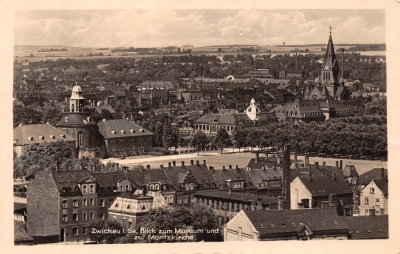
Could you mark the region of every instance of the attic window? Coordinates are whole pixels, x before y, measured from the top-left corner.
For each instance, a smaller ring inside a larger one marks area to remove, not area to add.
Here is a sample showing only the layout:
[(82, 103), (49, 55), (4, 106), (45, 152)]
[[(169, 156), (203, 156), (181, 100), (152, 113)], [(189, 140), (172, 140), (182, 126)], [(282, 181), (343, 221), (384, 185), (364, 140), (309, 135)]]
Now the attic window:
[(33, 141), (33, 137), (28, 137), (29, 142), (30, 141)]
[(50, 136), (51, 139), (55, 139), (55, 136), (54, 135), (50, 135)]
[(121, 133), (124, 134), (126, 133), (125, 130), (121, 130)]
[(116, 131), (111, 131), (111, 133), (115, 135), (116, 133)]
[(286, 227), (286, 224), (285, 223), (281, 223), (282, 227)]
[(44, 140), (44, 136), (39, 136), (40, 141), (41, 140)]
[(138, 130), (141, 132), (144, 132), (144, 129), (142, 128)]
[(60, 134), (61, 138), (66, 138), (66, 135), (64, 134)]
[(134, 129), (130, 129), (130, 130), (131, 133), (135, 133), (135, 130)]

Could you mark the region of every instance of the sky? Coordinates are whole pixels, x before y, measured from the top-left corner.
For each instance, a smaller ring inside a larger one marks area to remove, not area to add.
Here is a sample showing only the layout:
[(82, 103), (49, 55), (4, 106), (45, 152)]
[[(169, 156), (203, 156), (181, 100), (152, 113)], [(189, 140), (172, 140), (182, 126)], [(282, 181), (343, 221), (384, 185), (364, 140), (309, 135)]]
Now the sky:
[(332, 35), (334, 43), (385, 43), (386, 30), (385, 17), (385, 10), (345, 10), (341, 9), (331, 10), (292, 10), (246, 9), (239, 10), (225, 9), (214, 9), (201, 10), (197, 9), (183, 10), (166, 9), (138, 10), (20, 10), (14, 12), (14, 45), (58, 45), (80, 47), (153, 47), (192, 45), (196, 47), (214, 45), (226, 45), (239, 44), (258, 45), (297, 44), (326, 44), (329, 36), (329, 27), (332, 26)]

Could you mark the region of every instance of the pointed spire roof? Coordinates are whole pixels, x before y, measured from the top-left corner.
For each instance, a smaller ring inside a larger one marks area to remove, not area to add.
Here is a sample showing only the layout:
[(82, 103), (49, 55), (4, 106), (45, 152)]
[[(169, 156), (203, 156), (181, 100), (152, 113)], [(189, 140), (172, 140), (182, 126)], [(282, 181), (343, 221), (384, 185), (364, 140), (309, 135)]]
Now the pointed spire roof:
[(336, 63), (337, 65), (336, 56), (333, 43), (331, 34), (330, 33), (329, 39), (325, 56), (325, 59), (323, 64), (322, 69), (329, 69), (333, 68)]

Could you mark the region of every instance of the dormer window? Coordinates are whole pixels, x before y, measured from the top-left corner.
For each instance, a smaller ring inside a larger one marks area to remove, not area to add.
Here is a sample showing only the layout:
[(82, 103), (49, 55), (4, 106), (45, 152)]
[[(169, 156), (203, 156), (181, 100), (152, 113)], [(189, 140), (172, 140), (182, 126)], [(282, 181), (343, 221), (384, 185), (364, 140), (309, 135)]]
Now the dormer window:
[(50, 139), (55, 139), (55, 135), (50, 135)]
[(39, 136), (40, 141), (41, 140), (44, 140), (44, 136)]
[(115, 135), (116, 133), (116, 131), (111, 131), (111, 133)]
[(144, 132), (144, 129), (140, 128), (139, 130), (140, 132)]
[(66, 138), (66, 135), (64, 134), (60, 134), (61, 138)]
[(135, 130), (134, 129), (130, 129), (130, 130), (131, 133), (135, 133)]
[(126, 133), (125, 130), (121, 130), (121, 133), (124, 134)]
[(33, 137), (28, 137), (29, 142), (30, 141), (33, 141)]

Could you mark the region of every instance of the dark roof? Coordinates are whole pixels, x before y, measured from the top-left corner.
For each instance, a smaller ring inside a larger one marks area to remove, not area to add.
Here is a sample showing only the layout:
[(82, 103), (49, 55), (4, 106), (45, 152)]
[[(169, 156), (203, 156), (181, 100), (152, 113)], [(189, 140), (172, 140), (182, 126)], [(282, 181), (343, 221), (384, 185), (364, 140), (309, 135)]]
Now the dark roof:
[(92, 124), (90, 125), (95, 125), (96, 123), (91, 121), (90, 116), (90, 112), (66, 112), (64, 113), (63, 114), (63, 118), (55, 125), (58, 127), (68, 126), (81, 125), (87, 125)]
[(26, 231), (23, 226), (23, 223), (19, 221), (15, 220), (14, 221), (14, 242), (32, 242), (33, 244), (33, 239)]
[(382, 192), (384, 194), (388, 194), (388, 181), (385, 179), (380, 179), (376, 180), (373, 180), (378, 187)]
[(343, 218), (344, 223), (348, 226), (349, 230), (349, 239), (355, 240), (362, 239), (385, 239), (389, 238), (388, 225), (388, 215), (380, 215), (378, 216), (347, 216)]
[(344, 182), (344, 177), (340, 175), (336, 175), (336, 179), (333, 181), (332, 176), (328, 176), (312, 176), (310, 182), (307, 177), (300, 177), (300, 179), (305, 186), (310, 192), (314, 196), (325, 196), (331, 194), (335, 195), (346, 194), (352, 194), (352, 191), (348, 185)]
[(239, 169), (233, 168), (235, 169), (217, 170), (210, 170), (210, 172), (213, 178), (220, 189), (227, 189), (228, 187), (226, 184), (225, 180), (232, 179), (234, 180), (243, 179), (244, 181), (245, 177), (245, 172), (243, 168), (237, 168)]
[(158, 181), (162, 182), (166, 182), (167, 184), (172, 185), (171, 184), (167, 182), (168, 178), (165, 174), (163, 170), (159, 169), (147, 169), (143, 170), (132, 170), (130, 171), (126, 174), (129, 180), (134, 183), (137, 187), (148, 184), (148, 183)]
[(75, 170), (71, 171), (53, 171), (52, 174), (58, 189), (61, 193), (63, 188), (71, 188), (71, 191), (74, 192), (78, 186), (77, 181), (82, 178), (85, 177), (90, 178), (88, 171), (84, 170)]
[(115, 170), (117, 171), (113, 171), (93, 172), (89, 172), (89, 174), (95, 178), (99, 188), (102, 188), (107, 189), (107, 187), (113, 188), (118, 186), (118, 182), (122, 180), (127, 179), (125, 175), (123, 170)]
[[(372, 180), (375, 179), (375, 180), (384, 178), (388, 176), (388, 170), (383, 168), (374, 168), (364, 173), (359, 176), (359, 180), (360, 184), (366, 185), (367, 184)], [(383, 174), (383, 178), (382, 176)]]
[(351, 177), (358, 176), (357, 170), (356, 169), (354, 165), (350, 164), (348, 164), (348, 166), (347, 164), (343, 170), (343, 175), (346, 177)]
[(122, 119), (118, 119), (116, 120), (109, 120), (103, 121), (98, 123), (100, 133), (102, 134), (105, 139), (112, 138), (120, 138), (138, 136), (146, 136), (153, 135), (153, 133), (145, 129), (134, 122), (130, 120)]
[(203, 185), (203, 186), (207, 187), (208, 186), (206, 185), (212, 183), (216, 183), (215, 182), (212, 175), (208, 169), (206, 165), (202, 164), (196, 165), (197, 164), (191, 165), (186, 165), (185, 163), (185, 166), (180, 166), (164, 167), (164, 171), (168, 178), (174, 186), (180, 186), (180, 184), (184, 177), (188, 172), (188, 171), (192, 171), (191, 172), (198, 183)]
[[(57, 128), (51, 125), (47, 124), (35, 124), (31, 125), (25, 125), (14, 128), (13, 139), (17, 141), (16, 145), (25, 145), (41, 143), (45, 142), (49, 143), (56, 142), (60, 140), (67, 141), (76, 141), (76, 139)], [(28, 139), (32, 136), (32, 140)], [(42, 135), (43, 139), (40, 138)]]
[(257, 202), (259, 198), (260, 200), (261, 198), (261, 203), (265, 204), (278, 203), (278, 199), (276, 198), (263, 195), (257, 195), (253, 194), (232, 192), (229, 195), (229, 192), (225, 191), (213, 191), (211, 192), (198, 192), (194, 195), (197, 196), (215, 198), (220, 198), (225, 200), (238, 201), (253, 202)]
[(347, 230), (347, 227), (343, 221), (332, 208), (326, 208), (324, 209), (299, 209), (291, 210), (287, 209), (281, 210), (255, 211), (243, 211), (247, 216), (255, 228), (260, 232), (261, 236), (265, 234), (288, 233), (292, 232), (296, 234), (303, 225), (308, 227), (313, 232), (319, 231), (340, 230)]

